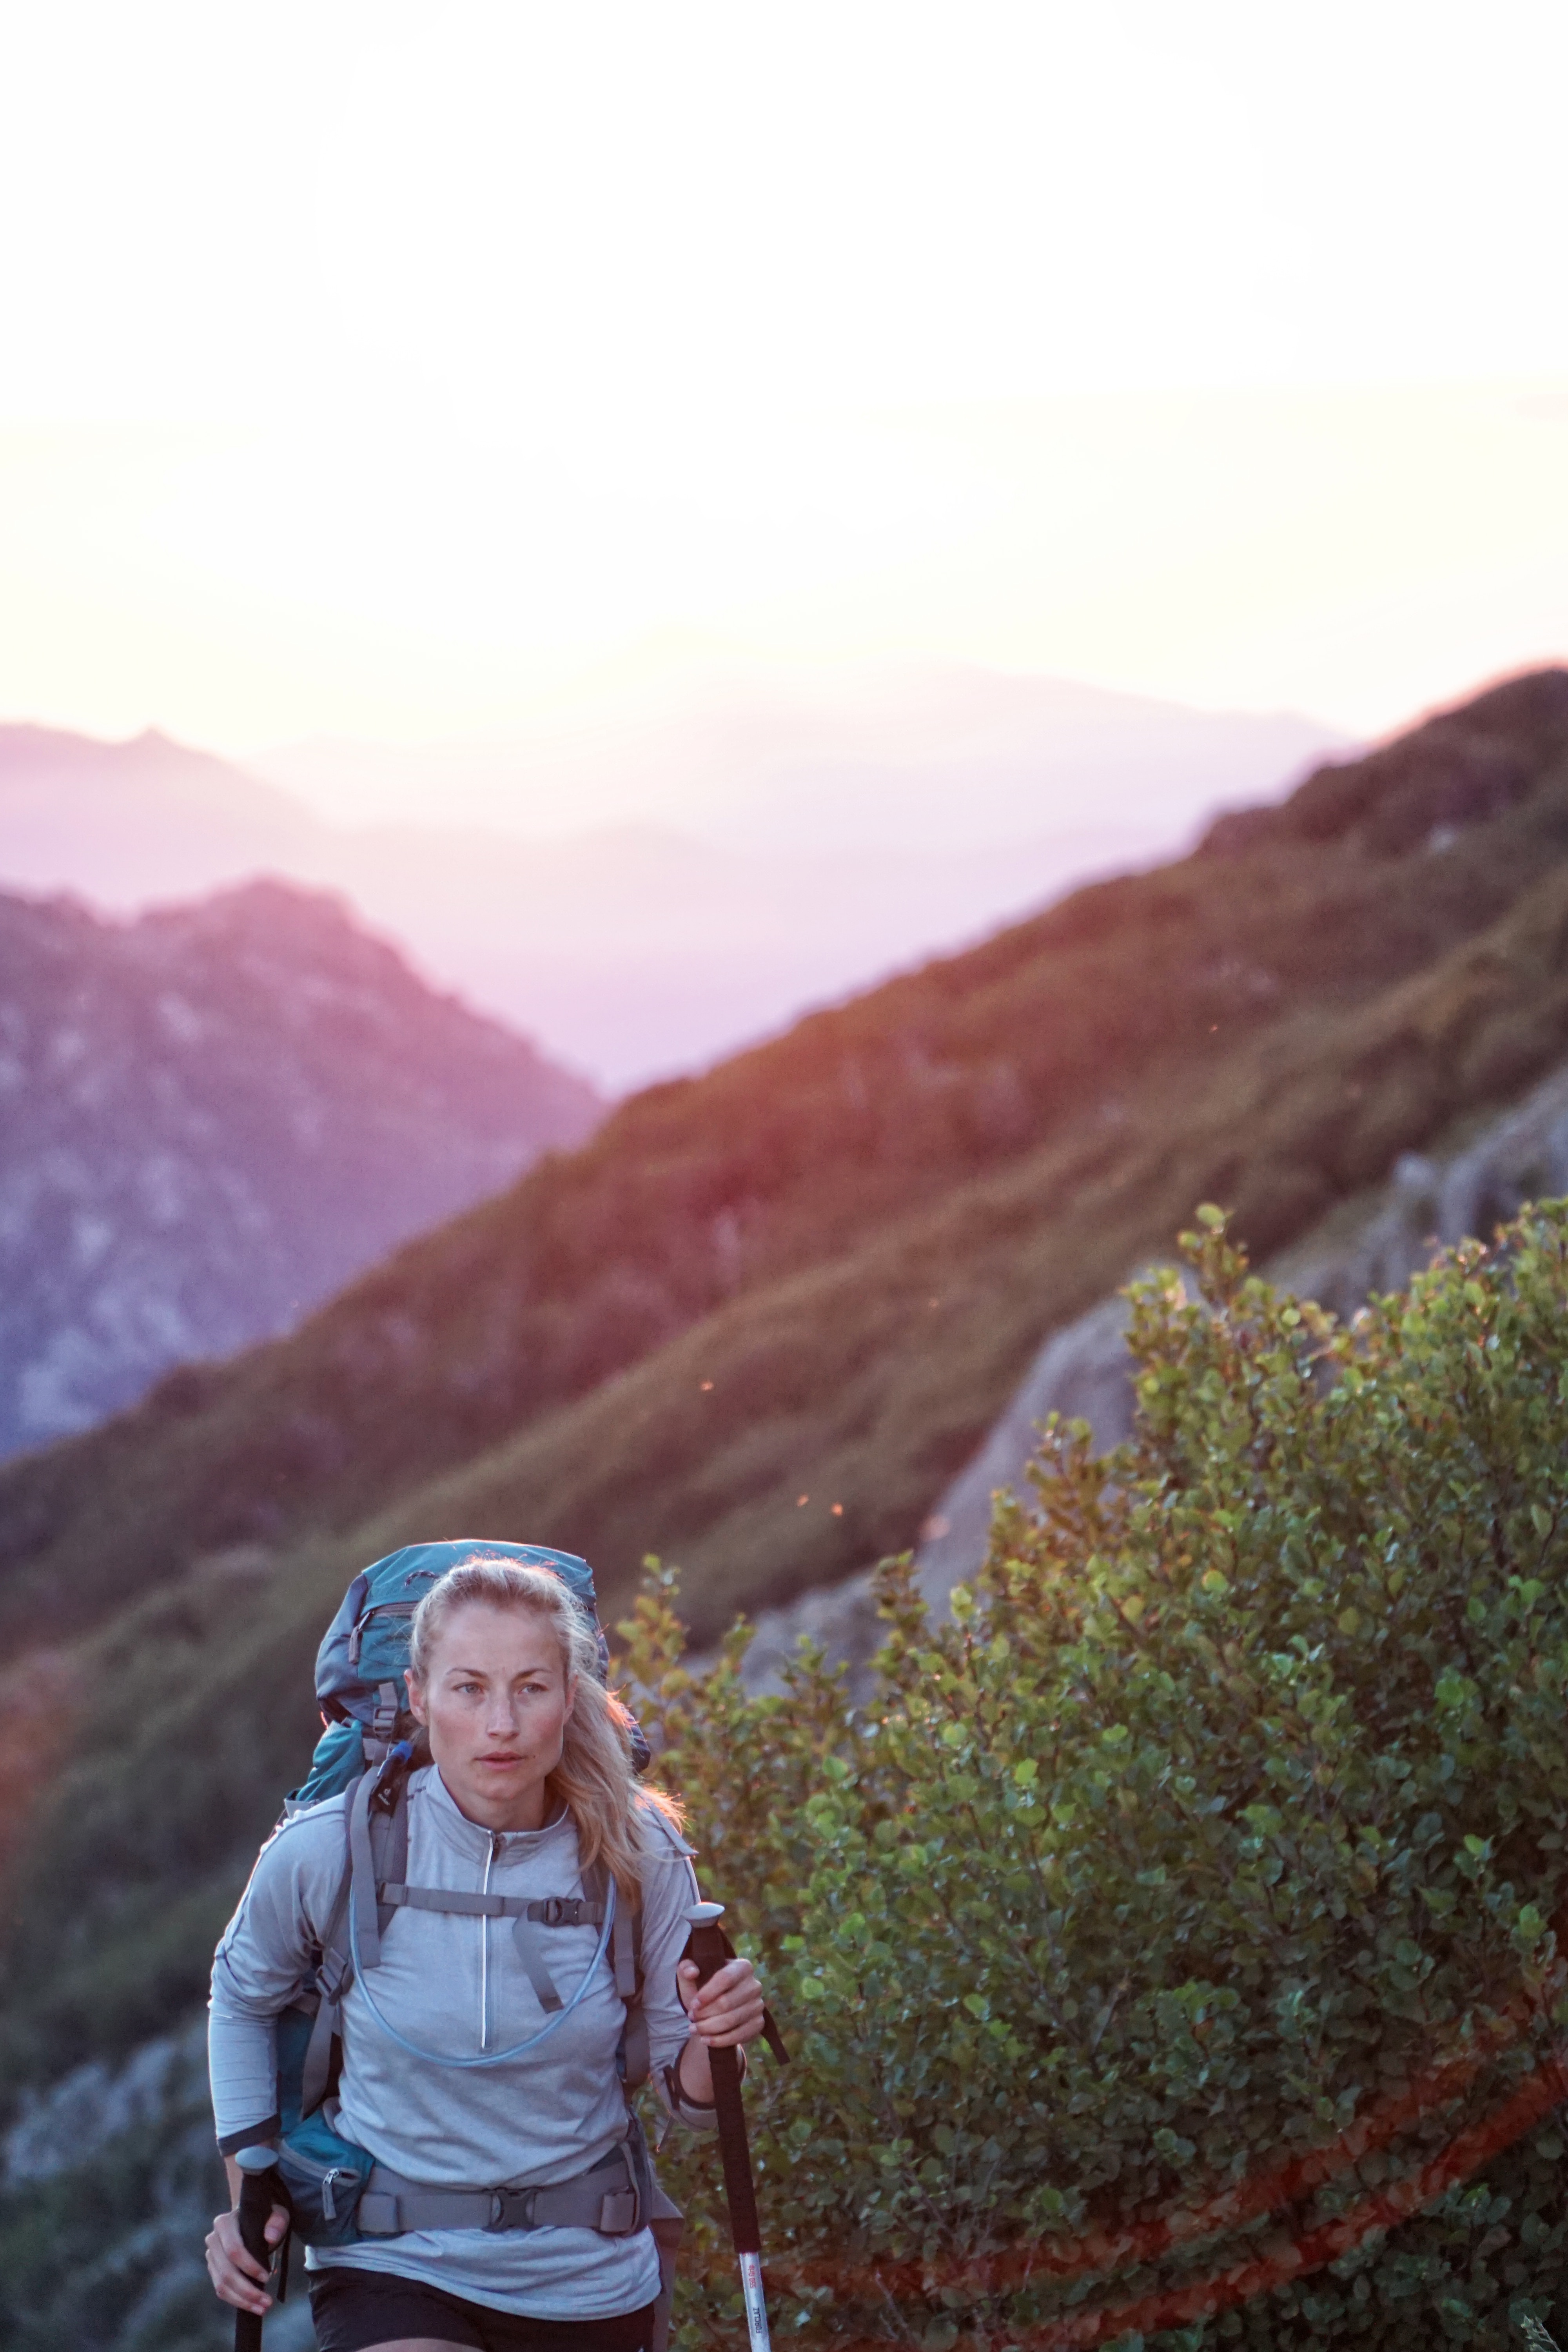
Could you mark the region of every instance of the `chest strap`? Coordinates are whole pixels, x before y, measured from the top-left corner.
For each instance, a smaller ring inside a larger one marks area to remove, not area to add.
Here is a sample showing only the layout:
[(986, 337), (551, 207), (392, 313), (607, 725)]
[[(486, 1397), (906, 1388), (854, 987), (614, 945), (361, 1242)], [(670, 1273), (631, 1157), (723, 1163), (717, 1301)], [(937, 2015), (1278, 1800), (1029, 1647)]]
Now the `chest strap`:
[[(409, 1886), (405, 1879), (409, 1846), (407, 1750), (399, 1747), (380, 1767), (365, 1771), (345, 1807), (346, 1865), (321, 1942), (322, 1959), (310, 2000), (318, 2003), (302, 2071), (301, 2115), (313, 2114), (331, 2087), (342, 2027), (342, 2003), (355, 1973), (350, 1957), (350, 1910), (360, 1967), (380, 1966), (382, 1937), (399, 1907), (512, 1918), (515, 1950), (543, 2011), (554, 2015), (563, 2005), (532, 1928), (604, 1925), (615, 1895), (608, 1872), (601, 1862), (582, 1872), (584, 1895), (535, 1899)], [(650, 2069), (640, 1960), (641, 1913), (615, 1903), (609, 1953), (616, 1988), (627, 2015), (617, 2062), (628, 2092), (647, 2080)]]
[(400, 1907), (489, 1918), (510, 1918), (513, 1922), (513, 1939), (518, 1956), (542, 2010), (548, 2014), (561, 2011), (563, 2000), (531, 1929), (539, 1927), (603, 1926), (606, 1905), (582, 1897), (555, 1896), (533, 1899), (382, 1882), (377, 1888), (378, 1906), (390, 1912)]
[(356, 2226), (362, 2234), (380, 2237), (420, 2230), (526, 2231), (552, 2227), (587, 2228), (612, 2238), (631, 2235), (646, 2225), (648, 2201), (638, 2174), (637, 2151), (623, 2142), (588, 2170), (565, 2182), (532, 2188), (447, 2189), (415, 2182), (379, 2164), (373, 2168), (356, 2209)]
[(554, 1896), (532, 1900), (497, 1895), (384, 1883), (378, 1886), (378, 1902), (384, 1906), (480, 1916), (522, 1919), (550, 1927), (602, 1926), (605, 1916), (605, 1905), (580, 1897)]

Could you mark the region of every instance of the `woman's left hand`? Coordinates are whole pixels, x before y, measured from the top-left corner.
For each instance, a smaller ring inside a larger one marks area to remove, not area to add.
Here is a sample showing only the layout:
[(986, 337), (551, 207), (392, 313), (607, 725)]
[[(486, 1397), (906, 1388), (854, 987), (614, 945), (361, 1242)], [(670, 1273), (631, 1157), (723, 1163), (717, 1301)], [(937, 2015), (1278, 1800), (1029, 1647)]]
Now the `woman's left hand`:
[(738, 1958), (728, 1962), (700, 1987), (697, 1964), (686, 1959), (677, 1969), (678, 1991), (695, 2035), (708, 2047), (741, 2047), (757, 2039), (763, 2030), (763, 1995), (751, 1961)]

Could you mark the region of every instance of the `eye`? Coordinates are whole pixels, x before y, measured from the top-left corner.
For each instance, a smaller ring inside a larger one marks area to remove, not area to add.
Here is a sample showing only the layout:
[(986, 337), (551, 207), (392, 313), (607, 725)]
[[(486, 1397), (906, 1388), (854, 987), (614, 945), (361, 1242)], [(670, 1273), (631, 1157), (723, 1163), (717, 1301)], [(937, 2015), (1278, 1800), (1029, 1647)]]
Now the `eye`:
[(478, 1682), (473, 1680), (467, 1680), (455, 1686), (458, 1695), (468, 1695), (479, 1693), (483, 1686)]

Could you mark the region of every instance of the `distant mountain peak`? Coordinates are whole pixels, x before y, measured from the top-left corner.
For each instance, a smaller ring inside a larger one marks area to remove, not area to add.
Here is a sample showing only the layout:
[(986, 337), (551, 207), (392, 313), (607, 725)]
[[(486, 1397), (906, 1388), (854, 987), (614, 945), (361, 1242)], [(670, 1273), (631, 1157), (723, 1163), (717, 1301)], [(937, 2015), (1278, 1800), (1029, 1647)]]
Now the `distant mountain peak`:
[(1025, 674), (921, 662), (816, 673), (722, 669), (595, 711), (561, 712), (521, 740), (405, 749), (319, 742), (237, 766), (151, 729), (114, 745), (39, 730), (0, 728), (0, 884), (83, 890), (100, 903), (134, 910), (270, 872), (334, 887), (470, 1001), (489, 1005), (617, 1088), (715, 1058), (890, 971), (970, 942), (1090, 876), (1142, 865), (1183, 847), (1216, 807), (1274, 797), (1340, 739), (1289, 714), (1217, 713)]
[(71, 900), (0, 897), (0, 1454), (82, 1427), (132, 1400), (178, 1360), (223, 1355), (279, 1330), (397, 1243), (507, 1185), (542, 1150), (581, 1140), (600, 1114), (594, 1091), (508, 1030), (425, 984), (394, 944), (363, 929), (339, 894), (260, 877), (206, 898), (113, 920)]

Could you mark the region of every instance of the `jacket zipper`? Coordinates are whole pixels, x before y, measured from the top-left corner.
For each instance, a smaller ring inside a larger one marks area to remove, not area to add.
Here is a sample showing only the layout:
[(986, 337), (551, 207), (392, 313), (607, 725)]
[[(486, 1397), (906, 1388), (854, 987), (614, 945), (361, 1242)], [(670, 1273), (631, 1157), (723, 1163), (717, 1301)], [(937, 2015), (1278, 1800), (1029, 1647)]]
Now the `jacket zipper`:
[[(479, 2046), (481, 2051), (488, 2049), (488, 1951), (489, 1918), (481, 1913), (479, 1922), (481, 1943)], [(489, 1893), (491, 1867), (501, 1851), (502, 1840), (500, 1833), (491, 1832), (481, 1892)]]

